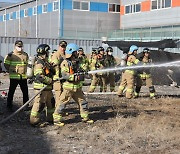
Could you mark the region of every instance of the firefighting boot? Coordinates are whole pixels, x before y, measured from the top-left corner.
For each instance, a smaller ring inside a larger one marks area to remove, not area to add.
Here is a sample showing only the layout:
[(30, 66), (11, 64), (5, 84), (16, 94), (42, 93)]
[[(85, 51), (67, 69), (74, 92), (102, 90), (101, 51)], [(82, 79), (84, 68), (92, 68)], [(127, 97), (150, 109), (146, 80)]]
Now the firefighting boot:
[(94, 123), (94, 120), (90, 119), (87, 117), (86, 118), (82, 118), (82, 121), (86, 123), (90, 123), (90, 124)]
[(65, 125), (62, 121), (62, 115), (58, 114), (53, 114), (54, 125), (60, 127), (64, 126)]

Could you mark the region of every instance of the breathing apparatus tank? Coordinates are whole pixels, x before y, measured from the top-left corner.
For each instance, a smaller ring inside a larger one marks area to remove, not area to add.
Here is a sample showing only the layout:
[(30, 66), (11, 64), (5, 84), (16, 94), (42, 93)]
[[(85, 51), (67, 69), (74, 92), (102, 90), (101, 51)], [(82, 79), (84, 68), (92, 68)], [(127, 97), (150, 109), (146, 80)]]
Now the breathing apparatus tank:
[(29, 57), (27, 68), (27, 74), (26, 72), (27, 78), (31, 79), (33, 77), (34, 73), (34, 69), (35, 57), (33, 56), (34, 57)]
[(120, 66), (123, 66), (121, 67), (126, 66), (127, 60), (127, 55), (128, 54), (124, 53), (121, 58), (121, 61)]

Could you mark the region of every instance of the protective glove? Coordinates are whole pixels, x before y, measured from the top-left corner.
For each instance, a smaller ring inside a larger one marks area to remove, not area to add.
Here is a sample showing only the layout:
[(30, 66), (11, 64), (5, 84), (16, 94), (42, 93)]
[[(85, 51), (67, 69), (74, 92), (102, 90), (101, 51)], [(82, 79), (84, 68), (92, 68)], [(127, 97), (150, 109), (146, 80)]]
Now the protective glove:
[(44, 79), (41, 75), (37, 74), (35, 78), (36, 80), (42, 83), (44, 80)]
[(29, 79), (28, 82), (28, 84), (32, 84), (34, 80), (35, 79)]
[(84, 81), (85, 77), (84, 74), (78, 74), (74, 75), (74, 81)]

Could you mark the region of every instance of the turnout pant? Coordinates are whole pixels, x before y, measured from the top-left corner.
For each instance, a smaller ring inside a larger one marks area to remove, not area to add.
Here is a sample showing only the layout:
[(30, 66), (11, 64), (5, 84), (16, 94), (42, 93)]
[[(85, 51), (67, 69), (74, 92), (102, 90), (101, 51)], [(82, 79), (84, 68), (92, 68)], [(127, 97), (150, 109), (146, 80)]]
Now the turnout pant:
[(143, 78), (142, 78), (138, 75), (137, 74), (136, 81), (135, 96), (138, 97), (142, 86), (145, 82), (145, 85), (149, 88), (150, 96), (150, 97), (154, 97), (155, 95), (155, 89), (152, 83), (152, 78), (151, 77)]
[(62, 115), (63, 115), (66, 104), (70, 101), (71, 98), (73, 98), (75, 102), (79, 105), (80, 113), (81, 117), (83, 118), (87, 118), (88, 116), (88, 103), (85, 98), (84, 94), (81, 88), (77, 89), (77, 91), (73, 91), (65, 89), (63, 91), (60, 98), (59, 102), (56, 107), (55, 110), (54, 114), (53, 115), (54, 122), (58, 122), (62, 120)]
[(122, 72), (121, 82), (118, 90), (118, 94), (120, 97), (123, 93), (123, 92), (125, 89), (126, 87), (126, 98), (131, 98), (133, 97), (134, 85), (134, 76), (133, 74), (128, 72), (124, 72), (123, 74)]
[(55, 106), (56, 106), (60, 99), (60, 97), (62, 93), (62, 85), (60, 81), (56, 81), (55, 83), (54, 81), (53, 87), (55, 94)]
[[(48, 122), (52, 122), (53, 120), (53, 119), (52, 115), (54, 111), (54, 108), (52, 106), (51, 100), (53, 96), (51, 89), (50, 91), (43, 91), (38, 95), (35, 97), (33, 106), (31, 112), (30, 119), (30, 123), (33, 125), (35, 125), (39, 123), (40, 121), (40, 114), (46, 106), (46, 119)], [(36, 94), (41, 90), (35, 90), (35, 94)]]
[(29, 100), (28, 89), (27, 83), (27, 79), (19, 79), (21, 80), (17, 79), (10, 79), (10, 83), (8, 95), (7, 100), (7, 107), (12, 107), (12, 103), (14, 94), (17, 86), (18, 86), (19, 83), (20, 87), (20, 88), (23, 94), (23, 104), (24, 104)]

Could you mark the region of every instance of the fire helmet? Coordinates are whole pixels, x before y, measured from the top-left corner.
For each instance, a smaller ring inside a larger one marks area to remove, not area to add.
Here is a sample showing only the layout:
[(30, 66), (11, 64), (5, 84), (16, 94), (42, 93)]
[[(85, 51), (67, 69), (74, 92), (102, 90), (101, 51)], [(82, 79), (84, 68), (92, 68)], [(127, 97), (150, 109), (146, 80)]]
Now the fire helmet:
[(100, 53), (100, 51), (104, 51), (104, 48), (100, 46), (98, 49), (98, 53)]
[(113, 48), (112, 47), (108, 47), (106, 50), (106, 52), (113, 52)]
[(150, 49), (148, 48), (144, 48), (143, 51), (143, 53), (150, 53)]
[(41, 44), (37, 47), (36, 51), (38, 55), (39, 54), (42, 55), (47, 54), (50, 49), (50, 46), (46, 44)]
[(59, 47), (60, 46), (64, 48), (66, 48), (67, 44), (67, 42), (63, 40), (64, 41), (60, 41), (59, 43)]
[(128, 54), (132, 54), (133, 52), (138, 50), (138, 47), (136, 45), (132, 45), (129, 50)]
[(66, 58), (70, 58), (72, 56), (73, 52), (78, 51), (79, 47), (77, 44), (73, 43), (69, 43), (66, 48), (65, 52), (66, 56)]

